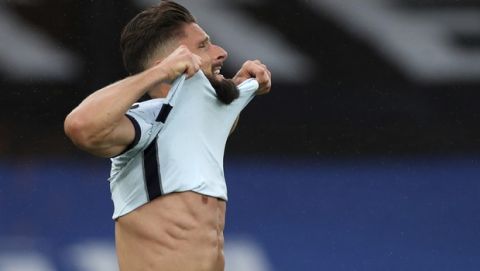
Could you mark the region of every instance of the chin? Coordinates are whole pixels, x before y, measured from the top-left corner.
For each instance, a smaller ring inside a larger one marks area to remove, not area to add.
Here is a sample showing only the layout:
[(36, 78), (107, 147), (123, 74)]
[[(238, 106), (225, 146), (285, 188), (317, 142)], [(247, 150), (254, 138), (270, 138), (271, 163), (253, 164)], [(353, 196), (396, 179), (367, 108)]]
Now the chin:
[(229, 104), (239, 97), (239, 91), (237, 87), (233, 82), (231, 79), (226, 79), (220, 74), (209, 74), (211, 75), (206, 75), (217, 95), (217, 99), (221, 101), (221, 102), (225, 104)]
[(214, 78), (219, 81), (221, 81), (225, 79), (223, 75), (221, 74), (214, 74)]
[(204, 71), (203, 71), (205, 75), (209, 80), (210, 81), (214, 80), (215, 81), (220, 82), (224, 80), (226, 80), (226, 79), (223, 75), (219, 73), (211, 72), (209, 71), (208, 73)]

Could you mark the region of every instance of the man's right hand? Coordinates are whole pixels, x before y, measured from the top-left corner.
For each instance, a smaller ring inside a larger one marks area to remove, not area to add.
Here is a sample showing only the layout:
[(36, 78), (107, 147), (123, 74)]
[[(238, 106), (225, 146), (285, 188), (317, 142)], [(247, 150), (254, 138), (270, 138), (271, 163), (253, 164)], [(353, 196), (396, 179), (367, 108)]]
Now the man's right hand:
[(194, 75), (200, 69), (201, 63), (201, 59), (199, 55), (193, 54), (185, 45), (181, 45), (164, 59), (156, 64), (155, 68), (159, 69), (163, 73), (164, 81), (171, 82), (179, 76), (184, 73), (186, 74), (188, 78)]

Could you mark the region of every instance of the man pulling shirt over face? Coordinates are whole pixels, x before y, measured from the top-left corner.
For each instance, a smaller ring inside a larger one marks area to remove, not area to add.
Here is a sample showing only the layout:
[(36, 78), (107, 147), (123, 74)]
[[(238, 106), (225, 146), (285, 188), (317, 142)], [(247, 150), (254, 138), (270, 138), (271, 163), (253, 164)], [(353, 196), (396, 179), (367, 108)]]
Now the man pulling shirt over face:
[[(113, 157), (110, 181), (114, 209), (116, 249), (121, 271), (224, 271), (223, 240), (227, 194), (223, 170), (223, 158), (225, 145), (228, 135), (240, 112), (255, 95), (269, 93), (271, 86), (271, 74), (267, 67), (258, 60), (246, 61), (233, 78), (226, 80), (221, 73), (221, 68), (228, 55), (224, 49), (212, 43), (209, 37), (186, 8), (172, 1), (162, 1), (159, 5), (146, 9), (133, 18), (124, 29), (121, 38), (121, 46), (125, 65), (131, 76), (96, 91), (88, 97), (68, 115), (65, 121), (65, 132), (78, 147), (92, 154), (103, 157)], [(153, 99), (133, 105), (145, 94)]]

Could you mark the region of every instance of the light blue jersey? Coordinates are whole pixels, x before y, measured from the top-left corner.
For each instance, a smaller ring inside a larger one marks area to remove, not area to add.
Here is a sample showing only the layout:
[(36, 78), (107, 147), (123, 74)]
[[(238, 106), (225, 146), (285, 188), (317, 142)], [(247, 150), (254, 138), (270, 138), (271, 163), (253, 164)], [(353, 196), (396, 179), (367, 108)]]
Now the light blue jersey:
[(202, 194), (227, 200), (227, 191), (223, 167), (223, 160), (225, 145), (230, 131), (237, 117), (242, 110), (253, 98), (259, 86), (256, 80), (250, 79), (239, 85), (240, 96), (229, 105), (224, 104), (217, 99), (215, 91), (203, 73), (200, 71), (191, 78), (186, 80), (184, 75), (175, 81), (166, 99), (154, 99), (144, 102), (135, 104), (127, 113), (135, 128), (136, 134), (134, 142), (128, 147), (126, 152), (112, 159), (112, 166), (109, 180), (114, 206), (114, 219), (126, 214), (160, 196), (174, 192), (193, 191)]

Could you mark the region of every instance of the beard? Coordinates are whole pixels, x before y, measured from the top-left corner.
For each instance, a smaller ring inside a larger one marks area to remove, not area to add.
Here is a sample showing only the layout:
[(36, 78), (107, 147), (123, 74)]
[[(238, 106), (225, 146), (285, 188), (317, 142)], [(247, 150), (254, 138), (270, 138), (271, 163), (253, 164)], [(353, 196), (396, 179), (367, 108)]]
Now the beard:
[(239, 97), (239, 90), (236, 85), (235, 85), (231, 79), (218, 79), (213, 75), (210, 75), (206, 76), (209, 81), (214, 89), (217, 95), (217, 99), (223, 103), (228, 105), (229, 104)]

